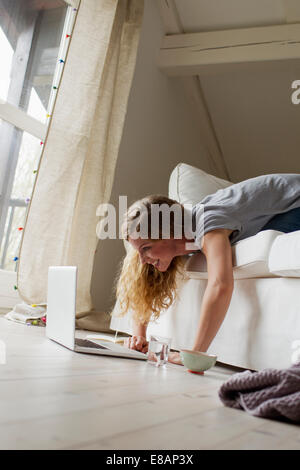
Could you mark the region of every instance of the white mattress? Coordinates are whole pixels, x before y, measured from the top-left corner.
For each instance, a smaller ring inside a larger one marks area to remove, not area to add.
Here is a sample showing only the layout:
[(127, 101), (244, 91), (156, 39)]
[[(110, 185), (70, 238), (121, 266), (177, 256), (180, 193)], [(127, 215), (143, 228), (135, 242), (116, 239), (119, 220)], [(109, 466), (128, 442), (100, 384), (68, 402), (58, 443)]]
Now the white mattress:
[[(269, 267), (269, 255), (275, 240), (281, 236), (282, 232), (274, 230), (265, 230), (243, 240), (239, 241), (232, 246), (233, 260), (233, 274), (235, 279), (270, 277), (277, 277), (278, 275), (273, 270), (271, 271)], [(208, 278), (206, 258), (204, 254), (200, 252), (191, 256), (186, 263), (185, 268), (188, 277), (192, 279), (206, 279)], [(299, 249), (300, 247), (300, 240), (299, 242)]]
[(269, 256), (269, 260), (268, 265), (270, 272), (282, 277), (300, 277), (300, 230), (293, 232), (284, 234), (277, 237), (272, 245)]

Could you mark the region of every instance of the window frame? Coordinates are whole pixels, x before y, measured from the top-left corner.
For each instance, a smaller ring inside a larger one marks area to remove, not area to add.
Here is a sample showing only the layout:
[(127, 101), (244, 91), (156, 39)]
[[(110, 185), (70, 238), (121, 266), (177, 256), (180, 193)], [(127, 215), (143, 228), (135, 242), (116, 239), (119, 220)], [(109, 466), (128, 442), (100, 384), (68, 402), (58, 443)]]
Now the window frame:
[[(50, 121), (49, 117), (46, 123), (43, 123), (28, 114), (22, 109), (6, 101), (0, 99), (0, 119), (10, 124), (19, 130), (24, 131), (30, 134), (44, 142), (46, 138)], [(0, 314), (9, 311), (17, 303), (23, 301), (15, 288), (17, 282), (17, 272), (0, 268)], [(78, 8), (81, 0), (63, 0), (68, 7), (66, 13), (58, 55), (58, 57), (65, 57), (68, 46), (68, 42), (65, 39), (67, 33), (72, 31), (76, 16), (72, 14), (74, 8)], [(58, 86), (60, 82), (63, 68), (57, 64), (53, 78), (53, 85)], [(53, 88), (50, 95), (47, 112), (51, 117), (54, 106), (56, 97), (57, 96)], [(9, 191), (3, 196), (0, 207), (8, 215), (8, 209), (11, 198), (7, 196)], [(13, 164), (11, 161), (4, 161), (0, 169), (2, 174), (7, 174)], [(0, 180), (0, 195), (2, 195), (3, 189)], [(0, 231), (0, 245), (2, 242), (2, 236)]]

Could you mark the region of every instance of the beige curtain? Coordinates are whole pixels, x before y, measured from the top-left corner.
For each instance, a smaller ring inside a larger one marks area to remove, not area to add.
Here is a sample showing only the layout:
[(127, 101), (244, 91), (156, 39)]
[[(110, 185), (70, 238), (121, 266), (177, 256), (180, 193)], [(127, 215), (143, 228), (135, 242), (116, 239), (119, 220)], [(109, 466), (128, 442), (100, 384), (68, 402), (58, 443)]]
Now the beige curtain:
[(110, 197), (129, 93), (134, 70), (143, 10), (143, 0), (81, 0), (49, 130), (39, 168), (22, 240), (18, 273), (18, 289), (21, 297), (26, 303), (46, 303), (48, 265), (78, 265), (77, 312), (89, 312), (92, 308), (90, 285), (95, 251), (97, 243), (96, 226), (99, 219), (96, 215), (98, 204), (108, 202)]

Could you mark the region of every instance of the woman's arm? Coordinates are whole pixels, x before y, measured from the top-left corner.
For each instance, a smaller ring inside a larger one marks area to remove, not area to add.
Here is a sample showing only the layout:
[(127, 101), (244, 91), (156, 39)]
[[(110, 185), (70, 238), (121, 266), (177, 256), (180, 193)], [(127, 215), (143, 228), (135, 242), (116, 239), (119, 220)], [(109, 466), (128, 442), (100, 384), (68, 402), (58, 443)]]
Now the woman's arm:
[(125, 340), (124, 342), (124, 346), (128, 347), (128, 348), (140, 351), (144, 353), (148, 352), (148, 343), (146, 339), (146, 335), (147, 329), (148, 324), (139, 324), (134, 322), (133, 325), (133, 335)]
[(204, 237), (202, 250), (206, 257), (207, 263), (208, 281), (201, 307), (201, 314), (193, 349), (205, 352), (215, 337), (224, 319), (231, 300), (234, 284), (232, 261), (232, 250), (228, 236), (228, 231), (219, 229), (207, 233)]
[(201, 309), (201, 314), (193, 349), (199, 351), (206, 352), (211, 343), (215, 337), (224, 319), (230, 303), (232, 295), (232, 290), (230, 287), (214, 286), (208, 284), (204, 294)]
[[(226, 229), (220, 229), (209, 232), (204, 235), (202, 250), (206, 257), (208, 274), (208, 281), (201, 307), (201, 312), (200, 319), (194, 343), (193, 349), (199, 351), (206, 352), (208, 348), (218, 331), (224, 319), (229, 306), (232, 295), (234, 284), (232, 261), (232, 250), (228, 236), (231, 231)], [(179, 352), (172, 352), (169, 356), (169, 361), (178, 364), (182, 364)]]
[(146, 337), (147, 328), (148, 324), (138, 324), (134, 322), (133, 325), (133, 335), (138, 336)]

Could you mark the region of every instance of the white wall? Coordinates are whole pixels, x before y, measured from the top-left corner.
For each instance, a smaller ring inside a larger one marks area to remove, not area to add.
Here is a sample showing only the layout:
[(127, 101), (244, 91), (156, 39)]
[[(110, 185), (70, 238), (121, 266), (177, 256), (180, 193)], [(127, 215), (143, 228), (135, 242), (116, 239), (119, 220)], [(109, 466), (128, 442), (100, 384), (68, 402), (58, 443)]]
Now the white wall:
[[(168, 181), (170, 173), (177, 164), (183, 161), (202, 168), (206, 171), (214, 173), (206, 151), (202, 144), (193, 111), (185, 98), (179, 79), (169, 79), (160, 72), (156, 65), (156, 57), (164, 31), (156, 4), (153, 0), (145, 0), (145, 9), (135, 74), (130, 95), (127, 115), (117, 165), (111, 199), (111, 203), (118, 207), (118, 195), (128, 195), (128, 205), (136, 200), (149, 194), (158, 193), (168, 195)], [(122, 240), (104, 240), (99, 243), (95, 259), (92, 287), (92, 296), (95, 308), (102, 311), (108, 311), (113, 307), (114, 299), (112, 288), (118, 265), (125, 253)]]
[(290, 86), (294, 80), (300, 80), (300, 61), (283, 61), (278, 63), (259, 65), (250, 64), (245, 67), (236, 67), (223, 73), (213, 74), (201, 77), (201, 83), (215, 130), (230, 177), (231, 181), (236, 182), (262, 174), (275, 173), (300, 173), (300, 160), (299, 156), (300, 140), (299, 126), (300, 122), (300, 105), (292, 104), (291, 97), (293, 90)]

